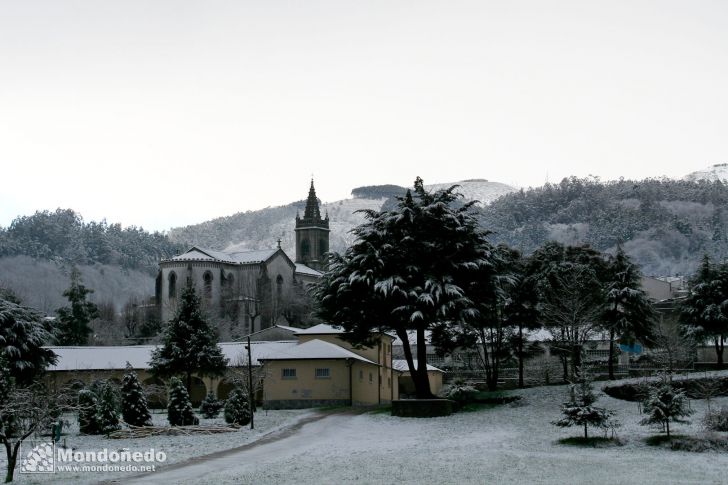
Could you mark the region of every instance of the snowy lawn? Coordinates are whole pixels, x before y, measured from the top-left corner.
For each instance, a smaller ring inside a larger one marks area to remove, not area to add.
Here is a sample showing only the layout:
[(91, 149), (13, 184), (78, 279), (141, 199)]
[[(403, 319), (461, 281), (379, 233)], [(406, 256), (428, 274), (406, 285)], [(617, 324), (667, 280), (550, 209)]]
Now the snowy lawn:
[[(638, 403), (613, 399), (601, 393), (596, 405), (615, 410), (623, 425), (618, 434), (625, 445), (602, 448), (586, 448), (559, 444), (559, 439), (582, 434), (579, 428), (562, 429), (550, 424), (560, 416), (560, 403), (567, 399), (567, 385), (514, 391), (524, 397), (519, 403), (457, 414), (449, 417), (422, 419), (392, 417), (383, 413), (371, 413), (355, 416), (334, 416), (305, 425), (299, 433), (276, 443), (266, 444), (220, 460), (181, 469), (177, 475), (158, 476), (174, 483), (203, 484), (338, 484), (342, 483), (453, 484), (623, 484), (728, 484), (728, 456), (717, 452), (689, 453), (648, 446), (644, 440), (658, 431), (639, 425)], [(704, 402), (692, 400), (692, 425), (674, 425), (675, 434), (696, 434), (701, 432), (700, 421), (704, 411)], [(728, 405), (728, 397), (713, 400), (712, 406)]]
[[(107, 447), (111, 451), (127, 448), (132, 451), (145, 451), (150, 448), (166, 453), (167, 458), (162, 466), (176, 463), (219, 451), (237, 447), (252, 442), (269, 433), (290, 425), (311, 414), (311, 410), (288, 410), (268, 411), (260, 410), (255, 415), (255, 430), (250, 430), (248, 425), (235, 432), (207, 435), (171, 436), (160, 436), (132, 439), (110, 439), (103, 436), (88, 436), (78, 434), (78, 424), (75, 416), (66, 416), (66, 420), (70, 422), (70, 427), (65, 428), (61, 443), (65, 442), (66, 446), (80, 450), (100, 450)], [(66, 483), (71, 484), (94, 483), (103, 480), (129, 476), (129, 473), (80, 473), (66, 472), (47, 475), (23, 474), (16, 470), (14, 483), (26, 484), (35, 483)], [(159, 426), (167, 426), (166, 411), (153, 413), (153, 424)], [(223, 418), (200, 419), (200, 425), (226, 425)], [(3, 450), (0, 460), (0, 466), (4, 476), (7, 461)]]

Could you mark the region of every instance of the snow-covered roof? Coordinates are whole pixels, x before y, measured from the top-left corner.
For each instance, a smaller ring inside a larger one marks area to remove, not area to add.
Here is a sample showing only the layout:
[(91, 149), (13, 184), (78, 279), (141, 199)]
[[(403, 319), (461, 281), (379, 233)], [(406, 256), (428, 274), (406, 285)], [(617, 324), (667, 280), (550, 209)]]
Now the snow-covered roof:
[(306, 329), (297, 329), (296, 335), (313, 335), (336, 334), (340, 334), (344, 333), (344, 330), (331, 325), (322, 323)]
[(216, 261), (241, 264), (251, 264), (260, 263), (268, 260), (279, 250), (278, 248), (261, 250), (247, 251), (227, 252), (209, 249), (198, 246), (194, 246), (184, 253), (173, 257), (169, 261)]
[[(392, 359), (392, 368), (397, 371), (402, 372), (409, 372), (409, 368), (406, 359)], [(444, 371), (434, 366), (427, 364), (427, 370), (430, 371), (444, 372)], [(415, 358), (414, 364), (417, 369), (418, 362)]]
[[(49, 347), (58, 357), (57, 364), (49, 366), (48, 371), (104, 370), (124, 369), (128, 361), (134, 369), (148, 369), (152, 351), (158, 346), (155, 345), (141, 345), (135, 346), (70, 347)], [(259, 360), (289, 347), (295, 347), (297, 343), (293, 341), (265, 341), (261, 342), (252, 342), (251, 350), (253, 365), (259, 365)], [(231, 366), (244, 365), (247, 361), (247, 351), (244, 342), (226, 342), (218, 344)]]
[(317, 339), (313, 339), (302, 344), (287, 348), (282, 349), (273, 354), (266, 357), (261, 360), (302, 360), (325, 359), (352, 359), (376, 365), (379, 365), (372, 361), (334, 344)]
[(321, 272), (300, 263), (295, 263), (295, 268), (296, 266), (295, 272), (298, 273), (306, 275), (319, 277), (323, 274)]
[[(415, 330), (410, 330), (406, 333), (408, 334), (408, 339), (410, 344), (417, 344), (417, 334)], [(425, 332), (425, 340), (427, 344), (431, 344), (431, 331), (427, 330)], [(399, 337), (395, 337), (395, 339), (391, 345), (400, 346), (404, 343)]]

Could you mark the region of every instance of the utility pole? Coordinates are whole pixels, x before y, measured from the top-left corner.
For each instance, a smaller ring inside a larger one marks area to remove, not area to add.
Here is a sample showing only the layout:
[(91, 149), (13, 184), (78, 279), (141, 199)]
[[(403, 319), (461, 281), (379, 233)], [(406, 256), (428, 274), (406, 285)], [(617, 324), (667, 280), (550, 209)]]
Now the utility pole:
[(247, 338), (247, 346), (246, 346), (248, 354), (248, 375), (249, 381), (248, 385), (249, 389), (249, 396), (250, 422), (250, 429), (254, 429), (254, 400), (253, 380), (252, 373), (252, 355), (250, 335)]

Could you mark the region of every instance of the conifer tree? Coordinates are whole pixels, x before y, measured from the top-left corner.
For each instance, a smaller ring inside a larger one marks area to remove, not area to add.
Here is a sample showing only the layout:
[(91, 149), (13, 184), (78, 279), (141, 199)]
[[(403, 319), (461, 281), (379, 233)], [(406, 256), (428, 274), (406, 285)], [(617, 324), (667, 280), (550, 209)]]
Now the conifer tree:
[(584, 431), (584, 439), (588, 439), (588, 426), (606, 428), (610, 418), (615, 412), (602, 408), (593, 406), (597, 399), (594, 393), (591, 379), (587, 372), (583, 372), (579, 383), (570, 385), (570, 400), (562, 405), (562, 410), (563, 418), (553, 423), (561, 427), (582, 426)]
[(99, 431), (103, 434), (107, 434), (120, 429), (119, 416), (117, 397), (111, 385), (107, 383), (102, 387), (98, 398), (97, 411), (97, 419), (99, 426)]
[(180, 379), (173, 377), (169, 381), (168, 414), (168, 420), (171, 426), (185, 426), (194, 424), (196, 420), (188, 393), (184, 385)]
[(137, 375), (127, 362), (126, 373), (122, 382), (121, 396), (122, 400), (122, 415), (125, 422), (130, 425), (135, 426), (151, 426), (151, 418), (145, 394), (139, 381)]
[(243, 426), (250, 423), (251, 417), (250, 408), (246, 394), (243, 389), (237, 387), (232, 390), (225, 404), (224, 413), (225, 421), (230, 424), (237, 424)]
[(633, 264), (620, 245), (618, 245), (616, 255), (609, 260), (606, 270), (607, 276), (605, 302), (602, 320), (605, 327), (609, 332), (610, 341), (608, 361), (609, 379), (615, 379), (614, 370), (615, 338), (628, 342), (640, 341), (645, 344), (652, 337), (653, 331), (654, 310), (646, 294), (641, 287), (641, 275), (637, 267)]
[(100, 433), (100, 425), (97, 418), (98, 402), (96, 395), (90, 389), (82, 389), (78, 395), (78, 407), (79, 405), (78, 415), (79, 431), (83, 434), (95, 435)]
[(70, 306), (62, 307), (57, 310), (58, 318), (58, 340), (61, 345), (86, 345), (92, 329), (87, 325), (100, 314), (98, 308), (94, 303), (87, 301), (87, 296), (94, 291), (86, 287), (82, 284), (80, 271), (74, 267), (71, 273), (71, 283), (69, 288), (62, 295), (68, 299)]
[(200, 407), (200, 411), (205, 418), (210, 419), (216, 418), (219, 414), (220, 410), (224, 407), (224, 402), (216, 398), (216, 397), (212, 391), (210, 391), (205, 398), (201, 403)]
[(157, 377), (168, 377), (183, 374), (186, 378), (186, 386), (188, 395), (191, 391), (193, 373), (203, 376), (221, 376), (226, 369), (227, 361), (217, 343), (217, 336), (215, 330), (204, 318), (201, 310), (200, 301), (189, 279), (186, 286), (182, 291), (180, 308), (174, 319), (169, 322), (165, 330), (163, 344), (152, 352), (151, 371)]
[(647, 397), (642, 404), (643, 413), (649, 415), (641, 421), (642, 425), (660, 425), (666, 433), (668, 440), (670, 437), (670, 422), (683, 423), (689, 423), (683, 418), (692, 415), (692, 410), (689, 409), (687, 398), (684, 391), (675, 389), (670, 383), (666, 382), (665, 383), (652, 387)]

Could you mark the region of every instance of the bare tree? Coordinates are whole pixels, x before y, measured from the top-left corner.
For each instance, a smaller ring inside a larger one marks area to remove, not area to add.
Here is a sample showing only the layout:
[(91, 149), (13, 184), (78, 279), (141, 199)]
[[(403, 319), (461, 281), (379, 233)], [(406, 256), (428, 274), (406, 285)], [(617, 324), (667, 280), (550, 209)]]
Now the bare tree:
[(655, 329), (654, 343), (651, 354), (652, 358), (659, 367), (665, 369), (671, 379), (674, 372), (680, 368), (692, 367), (696, 359), (697, 340), (691, 333), (687, 331), (679, 324), (678, 317), (672, 314), (666, 314), (659, 317)]

